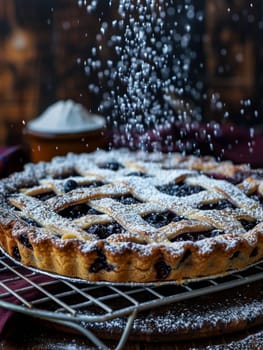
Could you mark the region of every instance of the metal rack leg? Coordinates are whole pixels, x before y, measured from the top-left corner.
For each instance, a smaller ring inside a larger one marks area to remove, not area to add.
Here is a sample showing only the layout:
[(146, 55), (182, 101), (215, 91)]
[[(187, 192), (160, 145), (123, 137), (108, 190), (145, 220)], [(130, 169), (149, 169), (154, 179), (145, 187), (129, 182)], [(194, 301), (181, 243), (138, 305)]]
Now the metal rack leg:
[(43, 318), (44, 319), (48, 321), (52, 322), (71, 328), (76, 330), (80, 333), (82, 334), (94, 344), (98, 349), (103, 350), (110, 350), (110, 348), (106, 345), (90, 331), (82, 326), (80, 324), (68, 321), (64, 321), (55, 319)]
[(122, 350), (126, 342), (129, 335), (130, 331), (131, 328), (135, 318), (137, 314), (137, 310), (134, 310), (130, 316), (129, 317), (127, 323), (120, 340), (116, 348), (116, 350)]
[[(82, 334), (88, 339), (95, 345), (96, 345), (98, 349), (105, 350), (110, 350), (108, 346), (104, 343), (96, 336), (90, 331), (79, 324), (73, 322), (54, 319), (44, 318), (48, 321), (56, 323), (76, 330), (80, 333)], [(119, 342), (116, 347), (115, 350), (122, 350), (128, 338), (132, 325), (137, 314), (137, 310), (134, 310), (130, 315), (128, 318), (125, 328), (119, 341)]]

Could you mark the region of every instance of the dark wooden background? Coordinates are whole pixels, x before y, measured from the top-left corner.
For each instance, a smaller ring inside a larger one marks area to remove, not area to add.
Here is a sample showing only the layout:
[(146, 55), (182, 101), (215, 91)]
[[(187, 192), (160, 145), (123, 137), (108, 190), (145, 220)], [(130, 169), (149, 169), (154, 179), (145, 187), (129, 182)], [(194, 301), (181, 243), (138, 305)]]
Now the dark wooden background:
[[(25, 123), (36, 116), (54, 101), (70, 98), (85, 105), (88, 109), (96, 111), (101, 95), (93, 97), (87, 88), (94, 77), (88, 77), (84, 71), (84, 62), (90, 54), (96, 40), (100, 22), (98, 13), (88, 13), (85, 6), (79, 6), (77, 0), (47, 0), (43, 1), (27, 0), (1, 0), (0, 5), (0, 144), (12, 144), (22, 142), (21, 131)], [(263, 6), (261, 0), (250, 2), (243, 0), (203, 0), (198, 3), (204, 14), (203, 25), (199, 27), (201, 40), (196, 52), (202, 52), (205, 65), (201, 72), (201, 78), (204, 83), (204, 93), (209, 97), (199, 102), (202, 106), (204, 119), (209, 120), (213, 119), (222, 120), (229, 111), (229, 119), (245, 125), (262, 124), (263, 52), (262, 45), (263, 21)], [(99, 13), (103, 12), (104, 19), (113, 15), (114, 8), (106, 10), (105, 1), (99, 1)], [(222, 108), (217, 108), (217, 99), (222, 103)], [(222, 56), (222, 52), (227, 46), (227, 54)], [(177, 6), (183, 1), (175, 2)]]

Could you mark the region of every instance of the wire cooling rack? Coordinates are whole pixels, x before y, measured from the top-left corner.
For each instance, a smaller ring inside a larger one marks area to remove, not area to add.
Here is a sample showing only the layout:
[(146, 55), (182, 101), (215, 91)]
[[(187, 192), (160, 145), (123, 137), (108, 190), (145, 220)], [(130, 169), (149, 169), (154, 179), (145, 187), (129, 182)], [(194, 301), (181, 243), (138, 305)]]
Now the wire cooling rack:
[(0, 252), (0, 306), (13, 311), (22, 313), (67, 326), (80, 332), (99, 349), (109, 349), (105, 343), (89, 329), (88, 324), (116, 319), (120, 317), (125, 318), (126, 324), (115, 349), (122, 349), (129, 335), (134, 320), (138, 312), (203, 295), (220, 291), (263, 279), (263, 261), (246, 270), (232, 273), (224, 277), (206, 279), (181, 285), (175, 284), (145, 285), (90, 284), (67, 280), (47, 275), (22, 267)]

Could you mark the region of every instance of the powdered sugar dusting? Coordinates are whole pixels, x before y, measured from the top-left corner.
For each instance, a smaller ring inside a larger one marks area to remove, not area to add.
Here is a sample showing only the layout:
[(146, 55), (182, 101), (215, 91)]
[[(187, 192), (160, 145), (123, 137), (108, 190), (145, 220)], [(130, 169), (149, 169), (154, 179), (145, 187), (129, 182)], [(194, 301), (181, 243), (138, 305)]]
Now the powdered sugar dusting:
[[(263, 298), (261, 282), (256, 286), (259, 292), (255, 295), (252, 291), (255, 286), (247, 285), (234, 290), (221, 292), (213, 295), (204, 296), (190, 300), (187, 300), (159, 308), (140, 313), (135, 320), (130, 333), (131, 337), (151, 337), (147, 339), (155, 339), (159, 341), (173, 339), (183, 339), (188, 340), (192, 338), (197, 340), (200, 336), (200, 333), (211, 337), (216, 334), (225, 335), (230, 332), (234, 333), (237, 330), (241, 330), (254, 323), (262, 317), (263, 309), (263, 305), (262, 300)], [(126, 318), (117, 318), (117, 319), (106, 321), (102, 323), (86, 324), (82, 324), (85, 326), (95, 330), (102, 330), (107, 334), (118, 334), (124, 329), (126, 322)], [(246, 334), (240, 334), (240, 343), (247, 341)], [(249, 349), (249, 347), (243, 349)]]
[(10, 197), (9, 201), (23, 211), (29, 218), (33, 218), (37, 222), (50, 231), (51, 234), (54, 233), (63, 237), (66, 236), (72, 238), (95, 240), (96, 237), (89, 235), (84, 231), (80, 228), (68, 220), (65, 219), (51, 210), (49, 206), (44, 203), (40, 203), (40, 201), (31, 197), (20, 194), (21, 195)]

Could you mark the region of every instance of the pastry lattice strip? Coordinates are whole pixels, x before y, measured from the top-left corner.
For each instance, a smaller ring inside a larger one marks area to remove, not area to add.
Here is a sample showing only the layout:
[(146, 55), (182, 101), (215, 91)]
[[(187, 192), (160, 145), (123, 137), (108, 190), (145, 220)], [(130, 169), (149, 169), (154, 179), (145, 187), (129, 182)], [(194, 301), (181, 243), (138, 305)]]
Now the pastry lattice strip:
[[(29, 196), (50, 191), (54, 191), (58, 196), (50, 199), (43, 203), (35, 199), (27, 199), (22, 195), (11, 199), (12, 204), (16, 206), (37, 222), (55, 232), (61, 234), (63, 238), (77, 237), (83, 239), (94, 240), (95, 236), (87, 233), (84, 229), (96, 224), (105, 224), (116, 221), (137, 240), (145, 242), (164, 241), (167, 245), (170, 240), (183, 233), (197, 231), (206, 231), (215, 228), (238, 234), (246, 232), (239, 220), (243, 218), (250, 220), (262, 217), (262, 209), (257, 202), (247, 197), (243, 191), (225, 181), (211, 179), (204, 175), (197, 176), (195, 172), (182, 169), (170, 171), (163, 170), (158, 166), (146, 164), (140, 164), (138, 168), (152, 175), (151, 178), (126, 177), (122, 175), (128, 170), (119, 172), (108, 170), (106, 172), (107, 182), (118, 181), (117, 183), (110, 183), (94, 188), (81, 187), (67, 193), (63, 191), (65, 181), (61, 180), (47, 179), (41, 180), (41, 185), (25, 191)], [(203, 187), (204, 191), (184, 197), (169, 195), (161, 192), (155, 187), (175, 182), (179, 182), (185, 179), (186, 183)], [(168, 210), (188, 220), (184, 220), (166, 225), (160, 229), (156, 229), (145, 221), (142, 217), (152, 212), (162, 212)], [(101, 215), (86, 215), (78, 219), (70, 220), (61, 217), (57, 212), (66, 208), (81, 203), (85, 203), (101, 212)], [(94, 165), (85, 171), (85, 177), (72, 177), (80, 186), (104, 179), (105, 169), (97, 169)], [(224, 199), (229, 200), (238, 206), (241, 201), (243, 207), (239, 210), (199, 210), (198, 206), (202, 204), (215, 203)], [(130, 214), (127, 214), (126, 206), (111, 198), (130, 194), (146, 203), (130, 206), (129, 210)], [(157, 176), (153, 177), (155, 171)], [(42, 210), (38, 211), (40, 206)]]
[(50, 208), (47, 204), (37, 199), (23, 194), (18, 194), (20, 195), (10, 197), (9, 200), (11, 204), (23, 211), (24, 214), (35, 221), (43, 227), (48, 230), (52, 233), (60, 236), (64, 239), (69, 238), (78, 238), (84, 240), (95, 240), (96, 236), (89, 234), (73, 223), (66, 219), (61, 216), (52, 210)]

